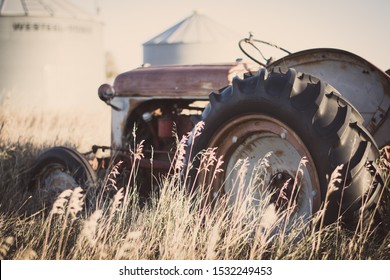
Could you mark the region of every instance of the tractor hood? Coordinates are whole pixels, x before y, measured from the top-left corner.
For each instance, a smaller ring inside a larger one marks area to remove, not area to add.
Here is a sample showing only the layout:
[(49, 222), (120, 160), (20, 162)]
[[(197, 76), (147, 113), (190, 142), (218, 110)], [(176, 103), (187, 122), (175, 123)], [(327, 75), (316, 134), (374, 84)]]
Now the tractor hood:
[(233, 64), (201, 65), (186, 65), (156, 66), (142, 67), (121, 74), (116, 77), (113, 87), (114, 87), (115, 95), (124, 97), (129, 96), (154, 97), (170, 97), (177, 98), (189, 96), (193, 97), (202, 96), (206, 96), (212, 91), (216, 91), (221, 88), (231, 84), (233, 78), (237, 76), (242, 77), (245, 72), (257, 70), (252, 65), (251, 70), (246, 63), (231, 63)]

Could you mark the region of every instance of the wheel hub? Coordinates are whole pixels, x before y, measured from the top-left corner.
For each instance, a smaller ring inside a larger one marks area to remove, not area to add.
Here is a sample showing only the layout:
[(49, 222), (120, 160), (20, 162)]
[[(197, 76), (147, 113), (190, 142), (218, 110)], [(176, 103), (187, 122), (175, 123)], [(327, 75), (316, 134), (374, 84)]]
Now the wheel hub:
[(38, 183), (40, 185), (37, 190), (42, 198), (45, 200), (52, 200), (56, 198), (60, 193), (67, 189), (75, 189), (78, 185), (74, 178), (69, 174), (62, 169), (61, 166), (58, 166), (55, 164), (50, 165), (44, 170), (43, 175)]
[[(220, 186), (224, 186), (222, 192), (231, 194), (230, 202), (234, 203), (241, 194), (245, 193), (250, 194), (251, 190), (243, 190), (236, 180), (240, 175), (244, 180), (247, 189), (249, 182), (256, 183), (256, 174), (261, 166), (264, 170), (262, 181), (256, 186), (257, 190), (252, 194), (254, 198), (253, 203), (255, 204), (263, 198), (264, 193), (272, 193), (271, 202), (275, 203), (277, 207), (283, 208), (287, 207), (286, 201), (294, 196), (294, 183), (299, 186), (299, 190), (295, 190), (297, 194), (296, 199), (300, 214), (309, 215), (319, 209), (320, 202), (318, 177), (309, 152), (303, 142), (293, 130), (283, 123), (268, 116), (257, 114), (241, 115), (222, 127), (214, 135), (209, 143), (208, 147), (218, 147), (218, 154), (224, 156), (224, 175), (217, 177), (213, 186), (214, 194), (220, 192)], [(237, 167), (237, 161), (246, 159), (248, 165), (245, 174), (239, 174), (243, 170)], [(303, 170), (298, 182), (294, 182), (299, 168)], [(306, 165), (300, 163), (303, 157), (307, 158)]]
[(269, 184), (267, 188), (271, 191), (272, 195), (271, 199), (271, 203), (275, 203), (276, 208), (284, 210), (288, 207), (288, 203), (293, 197), (294, 178), (289, 174), (285, 172), (279, 172), (271, 177)]

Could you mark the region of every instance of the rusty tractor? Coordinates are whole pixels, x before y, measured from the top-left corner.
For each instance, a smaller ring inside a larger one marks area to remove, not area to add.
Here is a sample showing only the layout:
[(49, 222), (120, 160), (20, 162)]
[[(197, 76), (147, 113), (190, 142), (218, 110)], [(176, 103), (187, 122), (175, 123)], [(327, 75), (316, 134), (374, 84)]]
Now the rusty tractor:
[[(361, 57), (346, 51), (335, 49), (312, 49), (286, 55), (277, 61), (258, 62), (256, 66), (240, 61), (234, 63), (215, 65), (144, 66), (118, 75), (112, 85), (104, 84), (97, 89), (100, 99), (112, 107), (111, 146), (94, 146), (91, 150), (110, 149), (117, 160), (128, 162), (124, 166), (131, 166), (129, 151), (136, 149), (133, 128), (137, 128), (136, 137), (143, 140), (145, 158), (140, 159), (139, 168), (150, 174), (151, 164), (150, 157), (153, 152), (153, 173), (168, 173), (176, 141), (172, 131), (180, 138), (193, 129), (196, 123), (203, 120), (204, 128), (200, 136), (192, 144), (192, 156), (210, 147), (216, 147), (217, 156), (223, 156), (222, 172), (217, 175), (211, 186), (212, 199), (229, 191), (233, 196), (240, 191), (226, 178), (227, 174), (234, 177), (236, 161), (244, 158), (248, 161), (249, 175), (257, 162), (267, 155), (269, 164), (265, 181), (266, 186), (277, 193), (283, 190), (286, 195), (297, 199), (297, 214), (308, 217), (319, 210), (327, 196), (328, 202), (325, 219), (326, 223), (334, 222), (341, 215), (346, 224), (353, 221), (364, 211), (368, 212), (376, 207), (381, 192), (385, 186), (376, 163), (380, 148), (390, 144), (390, 76)], [(43, 152), (38, 158), (32, 170), (30, 189), (34, 192), (45, 190), (53, 195), (66, 187), (85, 186), (96, 184), (98, 171), (105, 170), (113, 158), (99, 158), (97, 170), (92, 168), (85, 156), (68, 147), (54, 147)], [(307, 162), (302, 167), (305, 175), (301, 179), (299, 193), (294, 193), (293, 187), (299, 163), (304, 158)], [(329, 194), (328, 185), (332, 173), (338, 166), (340, 174), (339, 188)], [(140, 193), (147, 196), (151, 183), (147, 178), (151, 175), (145, 175), (138, 186)], [(242, 47), (264, 42), (250, 37), (240, 41), (240, 47), (250, 56)], [(195, 171), (200, 160), (188, 158)], [(205, 180), (212, 180), (206, 174)]]

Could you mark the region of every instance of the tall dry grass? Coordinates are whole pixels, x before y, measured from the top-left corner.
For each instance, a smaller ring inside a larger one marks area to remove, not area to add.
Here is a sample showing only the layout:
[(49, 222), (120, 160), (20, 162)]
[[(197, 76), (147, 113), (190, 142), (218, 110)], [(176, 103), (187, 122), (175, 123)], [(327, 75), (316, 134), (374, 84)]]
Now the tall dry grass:
[(111, 119), (109, 111), (94, 113), (90, 111), (86, 112), (74, 111), (72, 110), (59, 112), (53, 111), (35, 111), (15, 110), (5, 104), (0, 105), (0, 141), (12, 144), (32, 144), (37, 147), (58, 145), (65, 144), (73, 146), (82, 151), (90, 150), (93, 144), (102, 145), (107, 145), (110, 141), (110, 125)]
[[(273, 193), (265, 192), (261, 194), (262, 199), (253, 204), (266, 170), (267, 157), (259, 161), (250, 180), (246, 181), (244, 175), (233, 178), (236, 185), (235, 189), (244, 190), (235, 195), (228, 193), (217, 197), (213, 205), (203, 203), (209, 197), (207, 181), (203, 182), (196, 192), (190, 193), (186, 190), (188, 170), (192, 166), (183, 164), (186, 141), (180, 141), (169, 175), (155, 179), (160, 191), (152, 195), (146, 203), (140, 204), (137, 190), (138, 162), (143, 157), (142, 142), (129, 155), (134, 159), (126, 182), (116, 181), (120, 163), (114, 166), (95, 192), (82, 192), (80, 188), (65, 191), (59, 195), (49, 212), (39, 211), (26, 214), (30, 200), (29, 193), (22, 191), (28, 179), (26, 171), (42, 147), (24, 142), (8, 141), (1, 137), (0, 144), (0, 190), (2, 195), (0, 199), (0, 259), (7, 259), (390, 259), (390, 239), (389, 228), (390, 204), (388, 188), (384, 191), (381, 208), (385, 218), (379, 229), (359, 226), (354, 230), (347, 230), (338, 223), (326, 226), (322, 223), (324, 208), (309, 219), (300, 219), (294, 216), (294, 201), (289, 201), (286, 209), (282, 211), (269, 202)], [(209, 149), (202, 154), (199, 172), (207, 172), (211, 165), (217, 166), (214, 172), (220, 172), (221, 159), (215, 157), (215, 149)], [(336, 188), (340, 174), (336, 168), (329, 185), (329, 190)], [(245, 159), (236, 164), (239, 175), (246, 172), (248, 165)], [(381, 163), (386, 173), (387, 187), (389, 180), (388, 167), (383, 155)], [(85, 209), (86, 200), (91, 193), (95, 195), (94, 203)], [(200, 126), (195, 133), (200, 133)]]

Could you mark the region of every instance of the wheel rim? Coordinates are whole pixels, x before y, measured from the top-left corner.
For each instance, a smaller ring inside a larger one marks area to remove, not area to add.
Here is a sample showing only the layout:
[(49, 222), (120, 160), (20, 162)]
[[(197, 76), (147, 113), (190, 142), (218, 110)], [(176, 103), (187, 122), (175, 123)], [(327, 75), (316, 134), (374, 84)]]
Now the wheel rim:
[[(267, 159), (269, 165), (266, 169), (263, 185), (254, 194), (252, 204), (257, 205), (261, 199), (265, 188), (273, 192), (271, 202), (282, 208), (287, 205), (280, 198), (280, 192), (282, 188), (284, 193), (291, 196), (295, 179), (299, 178), (300, 186), (296, 201), (297, 206), (294, 212), (301, 216), (309, 216), (318, 210), (320, 205), (320, 192), (318, 176), (308, 149), (300, 138), (293, 130), (283, 123), (266, 115), (251, 114), (240, 116), (220, 128), (212, 137), (209, 143), (208, 147), (218, 147), (217, 151), (218, 155), (223, 155), (224, 159), (223, 173), (217, 176), (212, 186), (212, 197), (217, 197), (221, 192), (230, 194), (230, 203), (234, 203), (239, 197), (251, 191), (239, 186), (236, 179), (240, 170), (235, 167), (238, 160), (247, 159), (249, 165), (244, 177), (247, 186), (252, 177), (256, 165), (271, 151)], [(307, 164), (300, 166), (304, 175), (300, 177), (295, 177), (302, 157), (307, 157)], [(290, 178), (289, 185), (284, 183)]]

